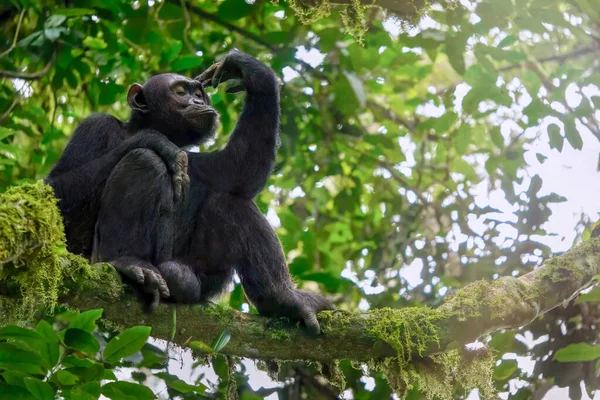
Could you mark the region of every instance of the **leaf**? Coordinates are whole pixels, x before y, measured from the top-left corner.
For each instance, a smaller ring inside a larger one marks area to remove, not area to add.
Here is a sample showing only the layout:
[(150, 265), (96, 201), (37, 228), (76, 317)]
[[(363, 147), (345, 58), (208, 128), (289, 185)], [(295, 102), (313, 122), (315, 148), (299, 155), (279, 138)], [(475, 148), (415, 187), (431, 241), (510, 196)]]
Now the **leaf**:
[(472, 131), (471, 126), (467, 124), (463, 124), (459, 129), (456, 135), (455, 142), (455, 147), (459, 155), (463, 155), (466, 151), (471, 141)]
[(201, 384), (195, 385), (191, 385), (180, 379), (176, 379), (171, 382), (169, 382), (168, 386), (177, 391), (181, 393), (187, 393), (192, 392), (200, 394), (204, 394), (207, 387)]
[(29, 377), (24, 380), (26, 387), (33, 396), (38, 400), (55, 400), (55, 394), (53, 389), (48, 383), (32, 377)]
[(0, 141), (5, 139), (16, 134), (17, 132), (11, 129), (3, 127), (0, 127)]
[(499, 127), (496, 126), (491, 129), (491, 137), (492, 141), (498, 148), (503, 149), (504, 149), (504, 138), (501, 132)]
[(36, 332), (43, 336), (45, 340), (45, 344), (42, 344), (38, 349), (39, 352), (43, 359), (49, 363), (49, 368), (53, 367), (58, 363), (59, 355), (59, 339), (56, 333), (48, 322), (41, 320), (36, 327)]
[(539, 163), (540, 162), (541, 164), (545, 162), (545, 161), (548, 157), (540, 153), (536, 153), (536, 157)]
[(560, 127), (556, 124), (549, 124), (547, 130), (549, 136), (550, 146), (551, 148), (555, 148), (557, 149), (561, 152), (563, 148), (564, 141), (564, 137), (561, 135), (560, 131)]
[(173, 72), (178, 72), (191, 69), (199, 66), (203, 64), (203, 58), (195, 55), (184, 55), (186, 56), (181, 56), (177, 58), (172, 62), (170, 67)]
[(224, 348), (229, 342), (231, 338), (231, 333), (228, 329), (224, 329), (221, 333), (215, 342), (212, 346), (215, 352), (218, 352)]
[(51, 28), (58, 27), (63, 24), (66, 20), (66, 16), (62, 15), (52, 15), (45, 21), (44, 26), (46, 28)]
[(92, 15), (96, 13), (96, 10), (87, 8), (59, 8), (54, 10), (54, 14), (69, 17), (77, 16)]
[(512, 375), (518, 368), (518, 364), (516, 360), (503, 360), (500, 365), (495, 368), (493, 375), (493, 379), (497, 381), (503, 381), (509, 379)]
[(96, 50), (102, 50), (106, 48), (107, 44), (102, 38), (98, 37), (93, 37), (87, 36), (83, 41), (83, 45)]
[(127, 357), (141, 350), (151, 333), (151, 328), (143, 326), (135, 326), (124, 331), (109, 341), (104, 350), (103, 355), (104, 360), (108, 362), (116, 362), (123, 358)]
[(588, 293), (582, 294), (578, 297), (577, 302), (578, 303), (588, 302), (591, 303), (600, 303), (600, 288), (596, 287)]
[(193, 341), (189, 343), (189, 347), (194, 350), (204, 353), (214, 353), (214, 349), (210, 346), (201, 341)]
[(121, 381), (119, 382), (112, 382), (105, 384), (102, 388), (102, 394), (107, 397), (113, 400), (150, 400), (155, 398), (154, 394), (148, 387), (138, 384)]
[(565, 136), (570, 144), (574, 149), (581, 150), (583, 146), (582, 138), (576, 126), (575, 122), (571, 119), (567, 119), (566, 121), (563, 121), (565, 125)]
[(553, 359), (562, 362), (579, 362), (592, 361), (600, 357), (600, 346), (596, 346), (585, 343), (578, 343), (576, 344), (571, 344), (557, 351)]
[(508, 35), (499, 43), (497, 47), (502, 49), (503, 48), (508, 47), (518, 41), (518, 37), (514, 35)]
[(240, 19), (247, 16), (251, 13), (253, 6), (245, 1), (243, 0), (224, 0), (219, 6), (217, 11), (217, 15), (222, 18), (228, 20), (232, 21)]
[(466, 70), (465, 62), (463, 52), (464, 54), (466, 39), (462, 36), (452, 35), (454, 36), (448, 36), (445, 42), (446, 48), (447, 53), (449, 61), (452, 66), (460, 75), (464, 75)]
[(9, 343), (0, 343), (0, 369), (5, 369), (19, 371), (34, 375), (41, 375), (45, 372), (42, 366), (43, 361), (40, 356), (34, 353), (20, 349)]
[(9, 384), (15, 386), (25, 387), (25, 383), (24, 382), (25, 378), (29, 378), (31, 376), (25, 373), (16, 371), (9, 370), (1, 373), (2, 378)]
[(64, 341), (67, 346), (81, 351), (86, 353), (93, 354), (97, 353), (101, 349), (97, 339), (93, 337), (90, 333), (80, 329), (75, 329), (69, 328), (65, 334)]
[(344, 76), (347, 78), (348, 82), (353, 90), (357, 100), (358, 100), (360, 106), (363, 107), (366, 105), (366, 96), (363, 84), (356, 74), (349, 72), (344, 71)]
[(56, 377), (61, 384), (67, 386), (71, 386), (76, 384), (79, 382), (79, 378), (75, 375), (65, 370), (61, 370), (56, 373)]
[(80, 313), (69, 325), (69, 329), (78, 329), (83, 330), (90, 333), (93, 332), (96, 326), (96, 322), (102, 315), (104, 309), (93, 309), (95, 310), (90, 310)]
[(13, 400), (36, 400), (36, 398), (24, 388), (16, 386), (12, 386), (4, 382), (0, 382), (0, 392), (2, 395), (2, 399)]

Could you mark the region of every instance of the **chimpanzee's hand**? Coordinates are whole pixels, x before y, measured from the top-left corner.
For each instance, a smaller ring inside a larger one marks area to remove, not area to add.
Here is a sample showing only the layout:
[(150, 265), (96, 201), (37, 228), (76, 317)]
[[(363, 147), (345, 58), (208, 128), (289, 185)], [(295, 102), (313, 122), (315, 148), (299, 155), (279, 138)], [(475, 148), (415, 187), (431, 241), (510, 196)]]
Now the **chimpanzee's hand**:
[(273, 71), (264, 64), (253, 57), (247, 54), (234, 49), (227, 56), (223, 61), (214, 64), (195, 79), (201, 82), (204, 87), (212, 86), (216, 88), (220, 84), (231, 80), (231, 82), (226, 91), (229, 93), (237, 93), (245, 90), (249, 93), (263, 95), (270, 95), (278, 93), (278, 85), (276, 77)]
[(155, 131), (149, 130), (144, 130), (129, 139), (130, 149), (141, 148), (147, 148), (157, 153), (164, 161), (168, 171), (171, 175), (175, 202), (181, 201), (186, 195), (190, 181), (188, 174), (188, 157), (186, 152), (173, 143), (165, 136)]
[(255, 304), (261, 315), (273, 317), (287, 317), (293, 320), (302, 321), (310, 332), (318, 335), (320, 332), (320, 327), (316, 315), (320, 311), (336, 309), (327, 299), (320, 295), (302, 290), (294, 289), (287, 292), (281, 299), (266, 301)]

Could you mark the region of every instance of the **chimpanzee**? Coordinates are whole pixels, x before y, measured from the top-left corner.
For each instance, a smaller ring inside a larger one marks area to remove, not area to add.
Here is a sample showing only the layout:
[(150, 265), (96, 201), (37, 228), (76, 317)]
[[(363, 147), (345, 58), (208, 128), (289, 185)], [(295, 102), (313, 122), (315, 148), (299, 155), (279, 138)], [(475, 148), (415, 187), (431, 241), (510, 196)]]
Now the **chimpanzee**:
[[(197, 87), (194, 98), (189, 100), (198, 107), (172, 109), (164, 113), (162, 108), (151, 110), (144, 96), (156, 96), (153, 91), (161, 86), (150, 83), (145, 90), (140, 84), (133, 84), (128, 91), (128, 103), (132, 110), (130, 121), (123, 122), (108, 114), (95, 114), (80, 122), (62, 156), (44, 181), (52, 186), (58, 199), (64, 222), (68, 249), (72, 252), (91, 259), (95, 227), (100, 207), (100, 200), (107, 180), (119, 162), (134, 149), (147, 149), (157, 154), (168, 171), (171, 182), (169, 189), (176, 203), (182, 200), (189, 184), (187, 172), (187, 153), (178, 147), (189, 142), (205, 140), (215, 134), (218, 115), (212, 108), (203, 106), (211, 101), (201, 86)], [(125, 277), (142, 274), (146, 281), (144, 287), (158, 298), (159, 294), (168, 295), (166, 284), (157, 272), (115, 264), (115, 268)], [(170, 242), (173, 238), (155, 235), (155, 240), (165, 240)], [(156, 249), (165, 247), (156, 242)]]
[[(126, 153), (112, 170), (103, 188), (95, 229), (92, 261), (109, 261), (127, 278), (143, 287), (150, 307), (155, 306), (157, 284), (162, 297), (167, 297), (165, 282), (170, 294), (168, 301), (186, 304), (203, 303), (219, 295), (233, 279), (234, 270), (238, 273), (247, 296), (261, 314), (269, 316), (284, 316), (303, 321), (312, 332), (320, 332), (315, 313), (333, 306), (322, 296), (296, 289), (290, 278), (284, 254), (277, 236), (253, 200), (266, 184), (274, 163), (279, 139), (279, 88), (274, 72), (253, 57), (238, 51), (231, 51), (223, 62), (215, 64), (194, 80), (172, 74), (164, 74), (153, 77), (142, 87), (136, 87), (130, 104), (143, 106), (144, 114), (134, 112), (132, 120), (144, 128), (155, 129), (179, 146), (194, 145), (214, 132), (218, 120), (203, 88), (209, 85), (215, 87), (226, 81), (236, 81), (227, 91), (231, 93), (247, 91), (243, 109), (228, 143), (224, 149), (207, 153), (187, 153), (190, 185), (187, 194), (179, 202), (173, 194), (173, 177), (177, 175), (160, 150), (142, 146)], [(179, 124), (182, 115), (196, 115), (193, 128)], [(158, 271), (162, 279), (149, 285), (147, 271)], [(147, 135), (143, 131), (133, 137)]]

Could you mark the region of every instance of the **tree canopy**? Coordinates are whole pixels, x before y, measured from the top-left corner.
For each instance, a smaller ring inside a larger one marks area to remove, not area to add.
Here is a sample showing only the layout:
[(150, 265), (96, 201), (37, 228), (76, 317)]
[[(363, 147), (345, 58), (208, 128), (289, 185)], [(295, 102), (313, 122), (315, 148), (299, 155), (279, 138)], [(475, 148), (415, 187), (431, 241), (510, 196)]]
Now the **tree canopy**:
[[(175, 72), (194, 77), (235, 47), (269, 64), (281, 79), (281, 147), (269, 187), (259, 195), (256, 202), (277, 229), (294, 276), (302, 288), (322, 292), (344, 312), (420, 307), (431, 312), (455, 303), (468, 310), (460, 289), (473, 281), (507, 282), (500, 277), (525, 278), (554, 254), (588, 238), (599, 213), (600, 85), (600, 12), (592, 0), (375, 1), (272, 1), (103, 0), (57, 1), (11, 0), (0, 5), (0, 192), (39, 181), (57, 161), (77, 123), (93, 112), (106, 112), (127, 120), (127, 86), (161, 72)], [(123, 331), (117, 340), (109, 323), (96, 327), (100, 311), (77, 312), (58, 307), (32, 330), (11, 325), (0, 328), (0, 354), (0, 390), (25, 398), (46, 399), (56, 390), (73, 399), (107, 398), (197, 398), (239, 394), (242, 399), (337, 398), (341, 388), (346, 398), (386, 399), (402, 385), (382, 373), (396, 367), (354, 359), (279, 363), (268, 360), (261, 368), (271, 371), (273, 380), (266, 379), (249, 361), (229, 357), (251, 355), (225, 351), (239, 344), (244, 330), (224, 329), (228, 323), (209, 328), (213, 339), (193, 342), (195, 351), (224, 354), (207, 359), (167, 348), (171, 362), (165, 362), (164, 342), (144, 345), (151, 332), (140, 326)], [(493, 361), (493, 370), (477, 367), (481, 397), (496, 390), (511, 399), (540, 399), (550, 391), (579, 400), (597, 389), (599, 288), (574, 299), (558, 290), (539, 293), (565, 303), (536, 319), (537, 313), (551, 308), (536, 303), (537, 311), (511, 309), (510, 316), (529, 316), (513, 324), (495, 324), (496, 332), (473, 330), (491, 351), (472, 351), (460, 356)], [(241, 97), (213, 89), (212, 100), (223, 125), (215, 142), (194, 150), (217, 148), (226, 141), (241, 108)], [(0, 281), (10, 281), (19, 259), (10, 259), (14, 239), (32, 227), (14, 223), (10, 230), (0, 227)], [(237, 282), (220, 303), (243, 313), (255, 313)], [(177, 317), (163, 309), (164, 338), (178, 337), (177, 344), (188, 347), (186, 332), (173, 330)], [(454, 373), (445, 393), (426, 392), (431, 395), (465, 398), (471, 394), (459, 385), (462, 376)], [(581, 289), (591, 275), (551, 276), (546, 283), (578, 282), (571, 292)], [(599, 268), (597, 253), (572, 253), (592, 272)], [(0, 210), (0, 221), (18, 204), (9, 191)], [(419, 399), (426, 391), (423, 384), (403, 388), (408, 399)], [(275, 320), (270, 340), (290, 340)], [(490, 309), (514, 306), (510, 296)], [(445, 359), (442, 368), (458, 368), (454, 361)], [(433, 358), (427, 358), (416, 368), (425, 370)], [(129, 344), (119, 347), (121, 338), (129, 338)], [(40, 342), (50, 350), (40, 355)], [(84, 301), (86, 309), (99, 307)]]

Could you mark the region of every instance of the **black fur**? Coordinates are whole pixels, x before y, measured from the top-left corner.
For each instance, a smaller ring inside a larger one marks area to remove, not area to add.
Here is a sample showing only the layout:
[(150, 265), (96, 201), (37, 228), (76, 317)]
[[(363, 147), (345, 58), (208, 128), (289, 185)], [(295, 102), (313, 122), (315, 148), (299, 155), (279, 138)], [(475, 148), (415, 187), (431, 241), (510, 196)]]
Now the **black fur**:
[[(145, 292), (158, 293), (172, 302), (194, 304), (208, 301), (222, 293), (232, 279), (234, 271), (238, 272), (248, 298), (264, 316), (284, 316), (303, 321), (314, 333), (319, 331), (316, 312), (333, 308), (324, 297), (296, 289), (291, 280), (280, 243), (275, 233), (252, 199), (265, 187), (275, 161), (279, 127), (279, 91), (276, 77), (270, 69), (249, 55), (234, 50), (222, 63), (216, 64), (196, 79), (203, 84), (216, 86), (226, 80), (241, 79), (240, 83), (229, 88), (230, 93), (245, 90), (247, 94), (243, 110), (225, 149), (208, 153), (188, 153), (190, 186), (187, 195), (179, 202), (174, 200), (171, 173), (165, 164), (165, 158), (154, 148), (141, 148), (129, 152), (113, 165), (107, 166), (108, 174), (102, 173), (103, 192), (99, 204), (92, 202), (98, 211), (92, 259), (111, 261), (130, 282), (146, 284)], [(159, 85), (150, 85), (154, 77), (144, 87), (143, 93), (150, 112), (132, 118), (139, 126), (160, 131), (180, 147), (201, 140), (193, 131), (213, 132), (216, 119), (210, 114), (205, 114), (193, 129), (173, 121), (165, 125), (170, 110), (166, 92)], [(156, 295), (148, 295), (145, 301), (152, 306), (156, 303)], [(85, 210), (76, 215), (92, 218)], [(157, 271), (167, 284), (167, 294)]]

